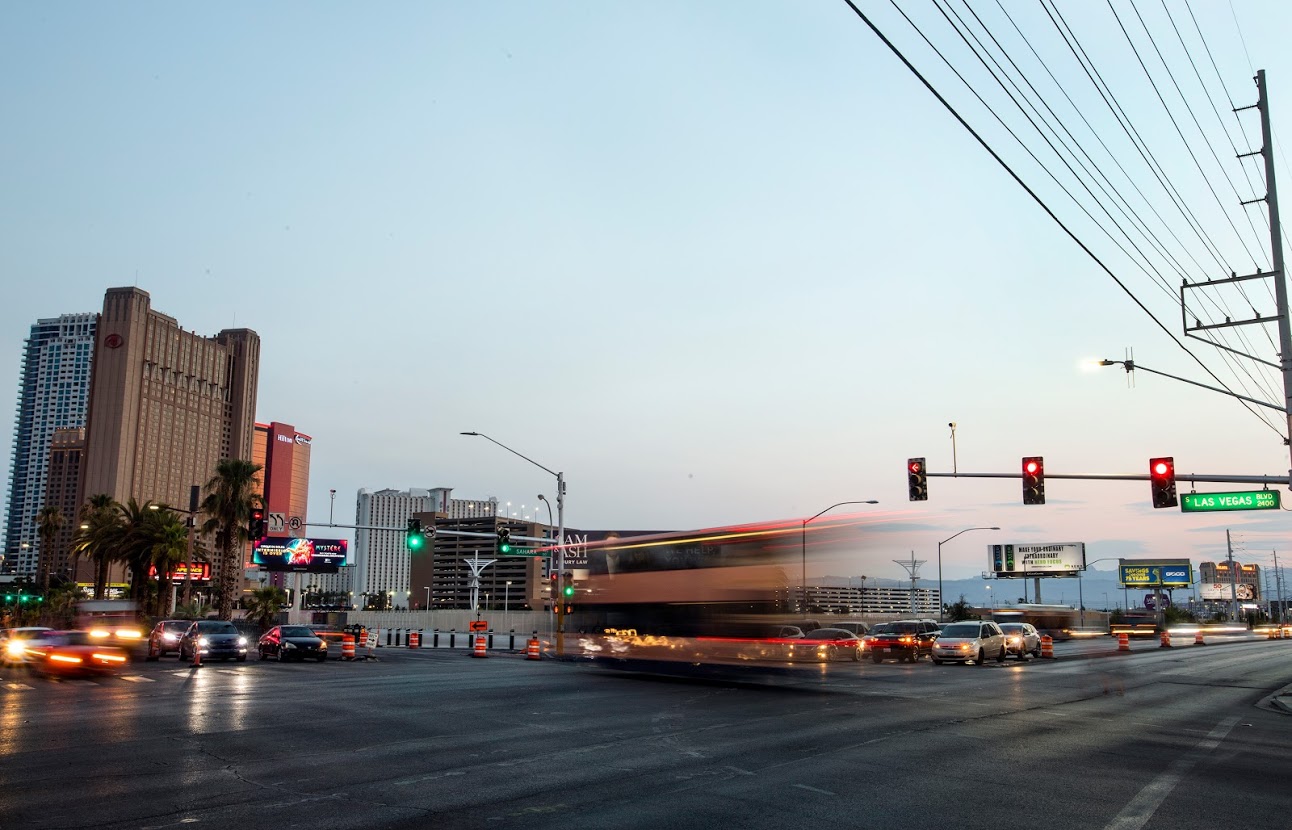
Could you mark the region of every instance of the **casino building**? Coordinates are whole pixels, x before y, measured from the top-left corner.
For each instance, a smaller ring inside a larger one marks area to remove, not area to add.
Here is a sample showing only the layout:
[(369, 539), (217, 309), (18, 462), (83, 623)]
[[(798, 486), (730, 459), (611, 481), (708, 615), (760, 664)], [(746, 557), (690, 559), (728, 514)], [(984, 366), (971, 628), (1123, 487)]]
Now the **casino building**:
[[(312, 437), (299, 431), (292, 425), (274, 421), (269, 423), (255, 423), (251, 457), (253, 463), (261, 466), (262, 496), (267, 513), (281, 513), (289, 523), (294, 519), (301, 523), (301, 528), (294, 534), (302, 536), (331, 534), (310, 534), (304, 526), (307, 512)], [(293, 587), (284, 580), (285, 573), (275, 572), (267, 576), (266, 583), (284, 587)], [(244, 552), (244, 566), (251, 562), (251, 546), (249, 542)], [(276, 536), (293, 535), (293, 530), (273, 531)]]

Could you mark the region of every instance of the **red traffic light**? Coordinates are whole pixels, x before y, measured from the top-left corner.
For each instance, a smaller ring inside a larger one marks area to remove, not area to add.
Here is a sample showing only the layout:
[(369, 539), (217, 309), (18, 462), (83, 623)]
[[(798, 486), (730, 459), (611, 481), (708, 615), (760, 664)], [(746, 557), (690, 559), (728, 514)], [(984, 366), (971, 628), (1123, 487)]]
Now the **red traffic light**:
[(912, 473), (919, 473), (923, 466), (921, 461), (916, 460), (912, 460), (909, 464), (909, 468)]
[(1158, 508), (1174, 507), (1178, 505), (1173, 457), (1159, 457), (1149, 459), (1151, 492), (1153, 507)]
[(1038, 470), (1040, 466), (1037, 461), (1033, 460), (1027, 460), (1025, 467), (1025, 472), (1030, 474), (1034, 474)]
[(1171, 465), (1164, 459), (1157, 459), (1153, 465), (1151, 471), (1154, 476), (1163, 476), (1169, 474), (1171, 471)]

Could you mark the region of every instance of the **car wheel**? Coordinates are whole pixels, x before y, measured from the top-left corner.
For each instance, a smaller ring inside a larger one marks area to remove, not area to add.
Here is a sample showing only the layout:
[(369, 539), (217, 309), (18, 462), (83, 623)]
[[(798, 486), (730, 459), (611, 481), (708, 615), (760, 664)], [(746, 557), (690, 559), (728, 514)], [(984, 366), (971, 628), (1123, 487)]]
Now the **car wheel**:
[(859, 649), (853, 649), (853, 660), (856, 662), (860, 662), (863, 658), (862, 651)]
[(977, 655), (977, 665), (981, 666), (985, 664), (985, 655), (984, 650), (980, 648)]
[(1038, 644), (1038, 647), (1032, 651), (1032, 656), (1039, 659), (1041, 656), (1041, 650)]
[(155, 653), (150, 648), (145, 658), (147, 662), (151, 662), (156, 661), (160, 658), (160, 654)]
[(287, 660), (285, 652), (283, 650), (279, 650), (277, 654), (277, 662), (286, 662)]
[(1007, 655), (1006, 650), (1004, 646), (1002, 646), (998, 655), (996, 659), (998, 663), (1004, 663), (1006, 659)]
[(882, 663), (882, 657), (877, 654), (872, 656), (873, 662), (877, 664)]
[(930, 658), (933, 664), (938, 665), (942, 665), (942, 659), (934, 656)]
[(326, 655), (321, 655), (316, 657), (316, 661), (321, 663), (326, 661)]
[(238, 662), (246, 662), (247, 658), (247, 655), (243, 654), (245, 655), (241, 655), (236, 658)]

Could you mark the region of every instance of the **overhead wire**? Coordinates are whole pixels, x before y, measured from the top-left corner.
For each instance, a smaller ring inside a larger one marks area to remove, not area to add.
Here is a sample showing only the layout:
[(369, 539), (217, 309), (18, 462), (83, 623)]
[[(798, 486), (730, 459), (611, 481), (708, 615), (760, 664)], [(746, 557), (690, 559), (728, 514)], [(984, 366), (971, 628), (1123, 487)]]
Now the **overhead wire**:
[[(1112, 270), (1054, 211), (1022, 178), (906, 56), (852, 0), (843, 0), (854, 13), (978, 143), (1088, 257), (1095, 262), (1154, 323), (1164, 333), (1230, 395), (1236, 394), (1146, 306)], [(893, 0), (889, 1), (925, 42), (957, 75), (966, 86), (974, 90), (955, 69), (941, 52)], [(1283, 433), (1267, 421), (1247, 402), (1239, 399), (1241, 404), (1282, 437)], [(988, 104), (978, 96), (983, 105), (995, 114)]]

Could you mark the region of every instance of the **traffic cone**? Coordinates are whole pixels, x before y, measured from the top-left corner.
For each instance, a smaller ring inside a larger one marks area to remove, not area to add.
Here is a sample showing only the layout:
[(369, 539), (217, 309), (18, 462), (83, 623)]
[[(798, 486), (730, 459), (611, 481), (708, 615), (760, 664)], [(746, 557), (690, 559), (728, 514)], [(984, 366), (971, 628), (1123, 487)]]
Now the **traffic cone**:
[(1129, 637), (1127, 632), (1119, 632), (1118, 637), (1118, 652), (1130, 652)]
[(1160, 635), (1160, 648), (1172, 648), (1171, 637), (1169, 631), (1163, 630)]
[(190, 668), (194, 669), (202, 667), (200, 648), (198, 643), (194, 642), (193, 651), (193, 656)]
[(1195, 635), (1194, 645), (1206, 645), (1203, 633), (1200, 628)]

